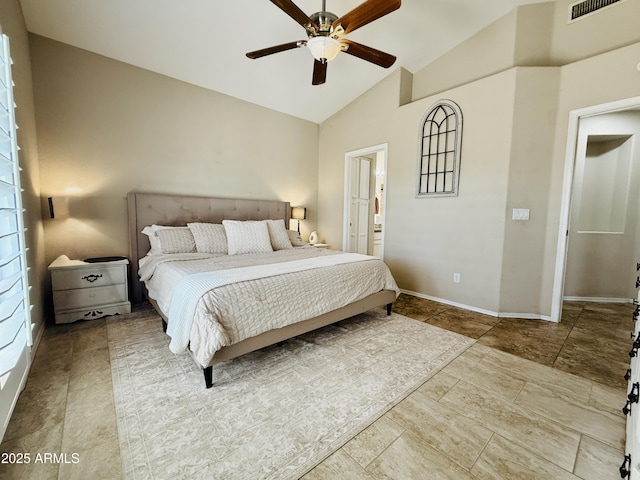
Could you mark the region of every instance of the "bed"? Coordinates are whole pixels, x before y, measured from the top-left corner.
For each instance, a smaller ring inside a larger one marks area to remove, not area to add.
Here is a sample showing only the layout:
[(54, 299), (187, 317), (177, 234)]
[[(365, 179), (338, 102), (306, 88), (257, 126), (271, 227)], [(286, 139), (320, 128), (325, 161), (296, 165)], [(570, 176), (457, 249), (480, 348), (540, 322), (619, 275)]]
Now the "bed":
[[(170, 349), (176, 353), (186, 350), (203, 370), (206, 388), (213, 386), (213, 365), (384, 305), (389, 313), (399, 291), (386, 265), (377, 258), (325, 250), (306, 245), (286, 246), (282, 236), (283, 224), (288, 225), (291, 210), (288, 202), (188, 196), (138, 192), (130, 192), (128, 196), (132, 301), (137, 304), (147, 298), (163, 319), (163, 326), (171, 338)], [(164, 239), (184, 236), (188, 229), (196, 245), (178, 249), (149, 255), (156, 234)], [(262, 245), (265, 227), (274, 252), (245, 250), (246, 242)], [(224, 224), (228, 250), (220, 252), (214, 238), (220, 224)], [(166, 229), (159, 233), (155, 225), (180, 228)], [(359, 280), (353, 282), (352, 275), (360, 275)]]

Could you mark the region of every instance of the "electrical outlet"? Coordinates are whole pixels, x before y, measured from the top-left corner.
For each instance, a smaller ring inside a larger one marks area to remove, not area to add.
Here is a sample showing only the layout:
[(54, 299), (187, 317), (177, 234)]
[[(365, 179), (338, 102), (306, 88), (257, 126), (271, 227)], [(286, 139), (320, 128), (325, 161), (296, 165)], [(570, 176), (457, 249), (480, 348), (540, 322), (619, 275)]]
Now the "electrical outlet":
[(461, 279), (460, 273), (454, 273), (453, 276), (453, 282), (456, 283), (460, 283)]

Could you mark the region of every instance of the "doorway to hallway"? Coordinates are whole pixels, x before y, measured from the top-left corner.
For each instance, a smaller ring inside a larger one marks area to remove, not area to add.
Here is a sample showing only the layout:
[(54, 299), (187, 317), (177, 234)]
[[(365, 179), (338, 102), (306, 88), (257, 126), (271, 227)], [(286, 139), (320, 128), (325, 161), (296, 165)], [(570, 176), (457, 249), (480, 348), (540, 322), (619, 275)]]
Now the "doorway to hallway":
[(343, 230), (343, 251), (373, 255), (380, 258), (384, 258), (384, 236), (386, 221), (385, 215), (386, 205), (386, 182), (388, 143), (374, 146), (345, 153), (344, 221)]

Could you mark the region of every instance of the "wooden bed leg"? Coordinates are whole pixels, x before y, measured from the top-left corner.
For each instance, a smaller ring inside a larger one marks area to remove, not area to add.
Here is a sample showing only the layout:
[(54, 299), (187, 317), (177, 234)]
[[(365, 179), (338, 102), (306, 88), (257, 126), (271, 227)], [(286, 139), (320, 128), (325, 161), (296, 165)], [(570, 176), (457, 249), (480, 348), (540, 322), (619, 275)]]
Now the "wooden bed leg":
[(162, 324), (163, 332), (166, 333), (167, 329), (167, 324), (165, 320), (163, 318), (162, 320)]
[(391, 315), (392, 307), (392, 303), (388, 303), (386, 306), (387, 316)]
[(212, 387), (213, 386), (212, 367), (213, 366), (209, 366), (205, 368), (203, 368), (203, 372), (205, 381), (205, 385), (207, 389)]

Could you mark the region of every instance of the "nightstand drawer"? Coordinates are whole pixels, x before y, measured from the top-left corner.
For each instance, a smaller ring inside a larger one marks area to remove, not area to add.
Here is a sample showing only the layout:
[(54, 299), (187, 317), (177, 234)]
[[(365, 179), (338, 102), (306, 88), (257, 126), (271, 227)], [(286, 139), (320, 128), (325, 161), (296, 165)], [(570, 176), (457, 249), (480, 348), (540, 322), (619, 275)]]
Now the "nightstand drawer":
[(109, 285), (124, 284), (126, 281), (126, 269), (121, 266), (107, 267), (109, 266), (97, 266), (88, 268), (76, 269), (55, 270), (51, 272), (52, 278), (52, 282), (54, 290), (61, 290), (92, 287), (91, 288)]
[(120, 284), (101, 287), (84, 288), (72, 290), (57, 290), (53, 292), (54, 298), (54, 304), (56, 311), (74, 309), (99, 305), (119, 303), (127, 301), (127, 291), (126, 284)]
[(126, 314), (131, 312), (130, 303), (128, 302), (121, 303), (110, 305), (94, 307), (87, 307), (83, 309), (68, 310), (62, 311), (56, 313), (56, 324), (70, 323), (79, 320), (91, 320), (101, 318), (105, 316), (120, 314)]

